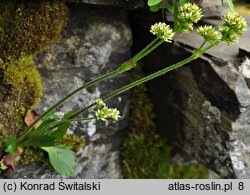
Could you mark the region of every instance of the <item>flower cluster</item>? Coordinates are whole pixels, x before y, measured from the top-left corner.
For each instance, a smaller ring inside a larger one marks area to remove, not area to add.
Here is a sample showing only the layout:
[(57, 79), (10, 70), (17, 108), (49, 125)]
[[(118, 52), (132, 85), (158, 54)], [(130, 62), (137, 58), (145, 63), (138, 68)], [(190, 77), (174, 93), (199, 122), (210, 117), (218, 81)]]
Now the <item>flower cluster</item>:
[(120, 114), (119, 110), (118, 110), (115, 108), (108, 108), (106, 104), (102, 101), (104, 100), (98, 99), (96, 102), (97, 108), (98, 108), (96, 112), (95, 110), (96, 119), (99, 120), (108, 121), (107, 118), (113, 119), (114, 120), (118, 120), (119, 117), (120, 119)]
[(236, 12), (227, 12), (223, 18), (222, 18), (225, 22), (226, 23), (219, 27), (219, 30), (222, 34), (222, 40), (230, 44), (236, 42), (239, 36), (241, 36), (244, 30), (245, 31), (247, 28), (247, 24), (244, 18), (241, 16)]
[(200, 27), (197, 29), (198, 34), (203, 37), (206, 41), (216, 44), (221, 40), (222, 36), (216, 29), (215, 31), (215, 27), (208, 25), (210, 26), (207, 25)]
[(191, 30), (193, 30), (193, 23), (197, 23), (201, 18), (203, 16), (202, 14), (202, 10), (196, 4), (192, 3), (187, 3), (180, 7), (180, 8), (178, 16), (178, 31), (182, 32), (183, 33), (187, 33)]
[(174, 34), (173, 30), (169, 27), (171, 26), (165, 24), (165, 23), (160, 22), (158, 23), (157, 23), (151, 26), (151, 28), (150, 32), (166, 42), (171, 42), (172, 37), (173, 39)]

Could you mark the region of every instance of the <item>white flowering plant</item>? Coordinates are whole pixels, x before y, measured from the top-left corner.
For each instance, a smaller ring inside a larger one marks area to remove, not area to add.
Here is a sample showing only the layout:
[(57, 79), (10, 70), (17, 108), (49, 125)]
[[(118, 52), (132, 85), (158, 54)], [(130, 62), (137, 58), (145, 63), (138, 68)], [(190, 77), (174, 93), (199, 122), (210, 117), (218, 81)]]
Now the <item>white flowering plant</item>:
[[(164, 10), (165, 9), (172, 13), (174, 13), (174, 9), (176, 8), (173, 8), (177, 5), (176, 0), (172, 0), (172, 4), (168, 2), (171, 2), (167, 0), (148, 0), (147, 3), (149, 7), (152, 12), (156, 12), (160, 10), (160, 9)], [(234, 12), (234, 6), (232, 0), (226, 0), (227, 3), (231, 11)], [(181, 6), (189, 2), (189, 0), (179, 0), (179, 3)], [(225, 0), (221, 0), (222, 5), (224, 5)]]
[[(0, 169), (4, 170), (8, 168), (15, 170), (15, 162), (22, 152), (24, 147), (39, 147), (48, 153), (50, 161), (55, 170), (61, 174), (66, 176), (70, 176), (74, 175), (76, 164), (76, 158), (74, 152), (60, 143), (67, 131), (73, 122), (87, 120), (101, 120), (107, 122), (111, 120), (117, 121), (120, 117), (120, 112), (115, 108), (109, 108), (105, 103), (105, 101), (130, 89), (180, 67), (196, 59), (210, 49), (217, 45), (221, 42), (225, 42), (229, 44), (236, 42), (238, 38), (247, 28), (247, 24), (244, 18), (234, 11), (233, 5), (231, 0), (227, 0), (230, 9), (222, 19), (225, 23), (217, 27), (207, 25), (198, 27), (197, 32), (204, 40), (198, 49), (193, 51), (191, 56), (179, 62), (133, 82), (98, 99), (91, 104), (74, 112), (66, 113), (61, 119), (52, 113), (67, 100), (83, 89), (93, 86), (102, 81), (131, 70), (136, 66), (138, 62), (152, 52), (163, 43), (171, 43), (176, 33), (188, 33), (194, 29), (194, 25), (203, 17), (201, 8), (197, 5), (184, 0), (177, 1), (173, 0), (173, 5), (161, 0), (148, 0), (148, 4), (153, 11), (157, 11), (161, 8), (167, 8), (174, 16), (174, 27), (162, 22), (151, 25), (150, 32), (156, 37), (148, 44), (142, 50), (127, 61), (120, 65), (120, 67), (113, 71), (84, 84), (80, 87), (76, 89), (53, 105), (42, 114), (36, 117), (28, 126), (20, 136), (16, 137), (8, 137), (4, 142), (2, 149), (6, 154), (2, 158), (0, 162)], [(90, 118), (83, 118), (78, 116), (91, 108), (94, 117)]]

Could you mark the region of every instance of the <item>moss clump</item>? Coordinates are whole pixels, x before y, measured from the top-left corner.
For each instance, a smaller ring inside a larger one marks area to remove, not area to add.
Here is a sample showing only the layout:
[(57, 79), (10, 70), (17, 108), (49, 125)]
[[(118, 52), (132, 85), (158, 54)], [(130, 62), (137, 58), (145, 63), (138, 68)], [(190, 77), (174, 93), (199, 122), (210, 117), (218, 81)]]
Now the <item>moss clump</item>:
[[(200, 165), (178, 166), (170, 164), (169, 162), (171, 158), (171, 146), (166, 143), (165, 139), (159, 136), (156, 131), (156, 127), (154, 121), (153, 107), (151, 102), (147, 95), (145, 85), (142, 85), (132, 90), (131, 95), (131, 113), (129, 126), (128, 133), (127, 137), (123, 145), (123, 161), (124, 169), (123, 173), (125, 178), (194, 178), (207, 178), (207, 169)], [(142, 76), (141, 70), (136, 70), (138, 71), (134, 74), (134, 78), (137, 79)]]
[(21, 57), (19, 60), (13, 60), (7, 63), (0, 62), (0, 89), (1, 93), (0, 98), (0, 140), (2, 140), (6, 137), (12, 135), (17, 135), (19, 131), (24, 127), (23, 118), (27, 111), (28, 110), (33, 108), (39, 101), (42, 94), (42, 88), (41, 79), (39, 74), (33, 61), (32, 56)]
[(3, 83), (10, 86), (11, 89), (13, 93), (17, 94), (21, 94), (23, 99), (23, 105), (25, 105), (25, 107), (29, 109), (34, 107), (39, 101), (41, 96), (42, 96), (42, 88), (41, 79), (34, 62), (32, 56), (28, 56), (21, 58), (17, 61), (13, 61), (9, 64), (5, 64), (4, 66), (0, 67), (3, 71)]
[(65, 24), (67, 13), (67, 9), (63, 2), (58, 0), (17, 0), (2, 0), (0, 3), (0, 58), (5, 60), (11, 58), (9, 57), (18, 59), (22, 55), (28, 55), (35, 54), (42, 51), (48, 47), (52, 43), (58, 40), (60, 36), (60, 33)]
[(39, 162), (46, 160), (44, 159), (48, 159), (47, 157), (47, 153), (44, 151), (38, 148), (34, 148), (30, 147), (29, 148), (25, 148), (23, 153), (21, 155), (20, 161), (17, 163), (25, 165), (31, 164), (35, 164)]
[(79, 137), (73, 134), (65, 134), (63, 140), (61, 141), (61, 145), (62, 144), (68, 147), (73, 151), (77, 153), (78, 152), (86, 145), (86, 143), (85, 139)]

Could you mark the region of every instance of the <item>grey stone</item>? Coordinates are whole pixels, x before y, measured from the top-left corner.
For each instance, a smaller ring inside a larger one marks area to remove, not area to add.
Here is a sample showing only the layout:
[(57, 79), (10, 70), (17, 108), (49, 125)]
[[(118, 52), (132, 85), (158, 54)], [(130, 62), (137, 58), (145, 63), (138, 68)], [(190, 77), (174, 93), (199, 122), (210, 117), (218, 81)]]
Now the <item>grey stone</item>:
[(104, 5), (115, 6), (122, 7), (128, 9), (135, 9), (140, 7), (144, 7), (146, 3), (146, 1), (144, 0), (66, 0), (67, 2), (74, 3), (86, 3), (91, 4)]
[[(116, 69), (119, 65), (130, 57), (131, 37), (130, 29), (128, 25), (126, 12), (108, 7), (104, 9), (99, 7), (91, 8), (85, 5), (72, 5), (70, 8), (70, 13), (68, 24), (64, 31), (60, 42), (50, 47), (47, 52), (41, 54), (36, 58), (39, 65), (39, 70), (42, 76), (44, 88), (44, 95), (40, 104), (36, 109), (40, 113), (64, 96), (84, 83), (101, 75)], [(71, 178), (122, 178), (121, 167), (120, 148), (123, 131), (127, 125), (129, 101), (128, 92), (111, 99), (107, 102), (110, 107), (117, 107), (121, 112), (122, 118), (117, 122), (112, 122), (108, 123), (92, 121), (88, 122), (81, 122), (73, 124), (69, 132), (85, 138), (88, 144), (77, 154), (77, 160), (78, 164), (76, 174)], [(103, 82), (90, 89), (84, 90), (79, 93), (58, 109), (55, 113), (60, 116), (71, 110), (75, 111), (94, 102), (98, 98), (128, 83), (129, 79), (129, 74), (123, 74)], [(54, 172), (47, 163), (32, 165), (18, 166), (17, 171), (9, 176), (9, 178), (59, 178), (63, 177)], [(91, 111), (84, 114), (84, 116), (93, 116)]]
[(202, 2), (200, 3), (203, 13), (206, 18), (214, 18), (223, 16), (226, 12), (227, 4), (225, 0), (224, 5), (225, 6), (222, 6), (221, 1), (222, 0), (212, 0), (214, 1), (208, 0), (202, 0)]

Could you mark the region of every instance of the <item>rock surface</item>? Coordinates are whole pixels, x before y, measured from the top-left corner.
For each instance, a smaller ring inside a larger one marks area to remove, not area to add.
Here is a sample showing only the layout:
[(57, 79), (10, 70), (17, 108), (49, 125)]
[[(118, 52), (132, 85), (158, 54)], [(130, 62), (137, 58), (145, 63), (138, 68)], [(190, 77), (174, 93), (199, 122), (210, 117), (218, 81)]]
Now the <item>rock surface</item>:
[(124, 7), (126, 9), (135, 9), (140, 7), (144, 7), (146, 3), (146, 1), (144, 0), (66, 0), (67, 2), (82, 3), (94, 4), (101, 5), (106, 5), (113, 6)]
[[(45, 110), (48, 107), (67, 94), (84, 83), (116, 68), (123, 62), (130, 58), (131, 36), (130, 29), (128, 25), (126, 12), (108, 7), (104, 9), (96, 6), (80, 5), (72, 5), (70, 8), (70, 15), (68, 24), (62, 35), (62, 39), (59, 43), (54, 45), (45, 52), (37, 57), (38, 66), (43, 79), (44, 91), (44, 95), (40, 104), (37, 108), (38, 113)], [(122, 178), (120, 163), (120, 148), (122, 133), (127, 124), (129, 100), (127, 92), (108, 101), (109, 107), (116, 107), (121, 111), (122, 117), (118, 122), (108, 124), (103, 122), (98, 122), (94, 121), (88, 122), (81, 122), (74, 124), (69, 131), (88, 140), (87, 144), (77, 155), (78, 166), (74, 178)], [(72, 110), (77, 110), (92, 103), (98, 98), (109, 93), (113, 90), (125, 85), (129, 79), (129, 74), (123, 74), (114, 78), (101, 83), (96, 86), (79, 93), (58, 109), (56, 114), (61, 115), (66, 112)], [(19, 166), (14, 174), (10, 175), (10, 178), (61, 178), (61, 176), (52, 171), (49, 165), (45, 163), (26, 166)], [(91, 116), (90, 111), (84, 116)]]
[(224, 15), (226, 11), (227, 5), (226, 0), (224, 3), (224, 7), (222, 8), (221, 4), (221, 0), (212, 0), (214, 1), (208, 0), (202, 0), (200, 3), (203, 13), (206, 18), (219, 18)]

